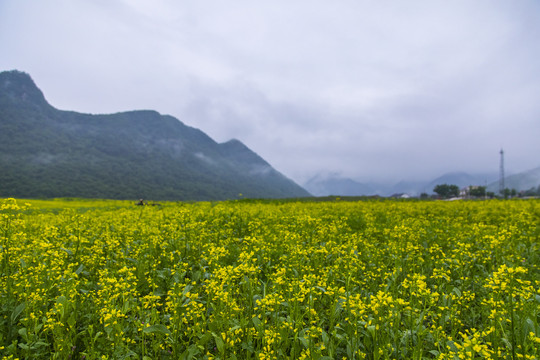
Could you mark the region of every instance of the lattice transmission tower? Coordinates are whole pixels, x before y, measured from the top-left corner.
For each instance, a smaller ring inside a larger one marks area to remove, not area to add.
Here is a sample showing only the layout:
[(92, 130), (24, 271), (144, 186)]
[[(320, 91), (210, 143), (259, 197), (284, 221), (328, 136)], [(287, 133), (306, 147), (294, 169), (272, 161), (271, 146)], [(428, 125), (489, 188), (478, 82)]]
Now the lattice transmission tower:
[(502, 196), (503, 195), (505, 187), (504, 178), (504, 152), (502, 148), (501, 147), (500, 154), (500, 164), (499, 183), (499, 192)]

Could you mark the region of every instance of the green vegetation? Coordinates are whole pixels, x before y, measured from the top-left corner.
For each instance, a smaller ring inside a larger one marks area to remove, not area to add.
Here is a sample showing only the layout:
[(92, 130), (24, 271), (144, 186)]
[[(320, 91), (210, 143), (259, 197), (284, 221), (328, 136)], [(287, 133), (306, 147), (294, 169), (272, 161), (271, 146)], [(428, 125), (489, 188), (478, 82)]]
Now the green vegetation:
[(469, 187), (469, 195), (473, 197), (480, 198), (482, 198), (486, 196), (486, 186), (473, 186)]
[(332, 197), (325, 202), (254, 201), (163, 203), (158, 206), (136, 206), (131, 202), (73, 199), (18, 201), (11, 199), (0, 200), (0, 359), (320, 359), (538, 359), (540, 346), (540, 200), (440, 201), (345, 201)]
[(307, 192), (275, 170), (270, 165), (236, 139), (219, 145), (201, 131), (190, 127), (170, 116), (163, 116), (153, 111), (137, 111), (106, 115), (92, 115), (58, 110), (50, 106), (28, 75), (14, 71), (0, 73), (0, 185), (0, 196), (10, 196), (28, 198), (80, 197), (91, 198), (177, 200), (214, 200), (238, 198), (240, 193), (250, 198), (274, 198), (308, 196)]
[(433, 191), (438, 194), (441, 198), (446, 199), (459, 196), (459, 187), (456, 185), (443, 184), (439, 184), (434, 187)]
[(523, 196), (536, 196), (540, 197), (540, 186), (539, 184), (537, 188), (533, 187), (523, 192)]

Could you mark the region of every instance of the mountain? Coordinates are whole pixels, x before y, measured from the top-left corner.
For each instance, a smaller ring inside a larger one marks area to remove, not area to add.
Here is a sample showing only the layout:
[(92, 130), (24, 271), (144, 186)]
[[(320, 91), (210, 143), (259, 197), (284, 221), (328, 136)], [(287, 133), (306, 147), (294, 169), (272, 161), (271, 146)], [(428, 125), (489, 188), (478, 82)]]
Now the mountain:
[(242, 197), (257, 198), (276, 198), (309, 196), (308, 192), (273, 168), (263, 159), (239, 141), (233, 140), (220, 144), (199, 130), (186, 125), (174, 117), (147, 110), (104, 115), (95, 115), (59, 110), (50, 105), (28, 74), (17, 71), (0, 72), (0, 185), (0, 197), (72, 197), (169, 200), (221, 200)]
[(397, 194), (407, 194), (413, 196), (419, 195), (426, 187), (426, 182), (416, 181), (401, 181), (395, 184), (375, 183), (376, 182), (363, 183), (350, 178), (342, 177), (335, 174), (318, 174), (303, 184), (303, 187), (315, 196), (328, 196), (332, 195), (339, 196), (370, 196), (374, 195), (385, 196), (391, 196)]
[[(540, 185), (540, 167), (538, 167), (533, 169), (516, 174), (510, 175), (504, 178), (504, 183), (505, 188), (514, 189), (518, 191), (524, 191), (528, 190), (532, 188), (538, 188)], [(499, 181), (493, 181), (488, 186), (488, 190), (497, 193), (499, 192)]]
[(417, 196), (424, 192), (428, 193), (434, 188), (430, 188), (427, 186), (425, 181), (407, 181), (403, 180), (401, 181), (386, 189), (386, 190), (383, 194), (387, 196), (391, 196), (395, 194), (407, 194), (410, 196)]
[(486, 174), (471, 174), (463, 172), (452, 172), (443, 175), (435, 179), (428, 183), (425, 187), (427, 191), (424, 192), (429, 193), (433, 193), (433, 189), (436, 185), (443, 184), (452, 184), (456, 185), (461, 188), (472, 185), (479, 186), (483, 186), (497, 178), (496, 173)]
[(344, 178), (334, 174), (326, 175), (319, 174), (310, 179), (304, 184), (304, 188), (312, 194), (316, 196), (327, 196), (331, 195), (348, 196), (375, 195), (377, 192), (371, 185), (358, 182), (348, 178)]
[(496, 178), (496, 174), (476, 174), (474, 175), (462, 172), (452, 172), (440, 176), (432, 180), (420, 181), (400, 181), (394, 184), (371, 183), (362, 183), (352, 179), (333, 174), (327, 175), (320, 174), (315, 176), (304, 184), (304, 188), (317, 196), (339, 195), (344, 196), (376, 195), (385, 196), (391, 196), (397, 194), (407, 194), (411, 196), (418, 196), (422, 193), (433, 194), (434, 187), (439, 184), (454, 184), (459, 186), (460, 188), (471, 185), (484, 185), (488, 182)]

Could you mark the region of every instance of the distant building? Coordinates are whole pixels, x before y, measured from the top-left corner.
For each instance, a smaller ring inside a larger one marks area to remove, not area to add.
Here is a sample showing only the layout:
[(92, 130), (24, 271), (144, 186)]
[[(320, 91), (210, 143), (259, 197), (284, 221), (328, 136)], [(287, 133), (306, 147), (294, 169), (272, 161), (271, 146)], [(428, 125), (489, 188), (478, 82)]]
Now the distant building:
[[(464, 198), (473, 198), (477, 196), (470, 195), (476, 190), (478, 190), (482, 187), (481, 186), (471, 185), (469, 186), (467, 186), (460, 189), (460, 192), (459, 197)], [(485, 188), (484, 191), (485, 193)]]
[(396, 193), (390, 196), (392, 198), (396, 198), (407, 199), (411, 197), (411, 196), (405, 193)]

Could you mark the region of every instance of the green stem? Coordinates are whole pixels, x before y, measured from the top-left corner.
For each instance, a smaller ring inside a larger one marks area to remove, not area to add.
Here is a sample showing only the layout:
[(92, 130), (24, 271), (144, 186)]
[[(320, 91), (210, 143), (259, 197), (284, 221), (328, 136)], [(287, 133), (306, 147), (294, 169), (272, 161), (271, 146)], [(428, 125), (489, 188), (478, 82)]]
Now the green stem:
[(512, 359), (514, 360), (516, 359), (515, 346), (516, 348), (515, 331), (514, 320), (513, 301), (513, 295), (511, 291), (510, 296), (510, 305), (511, 325), (511, 330), (512, 350)]

